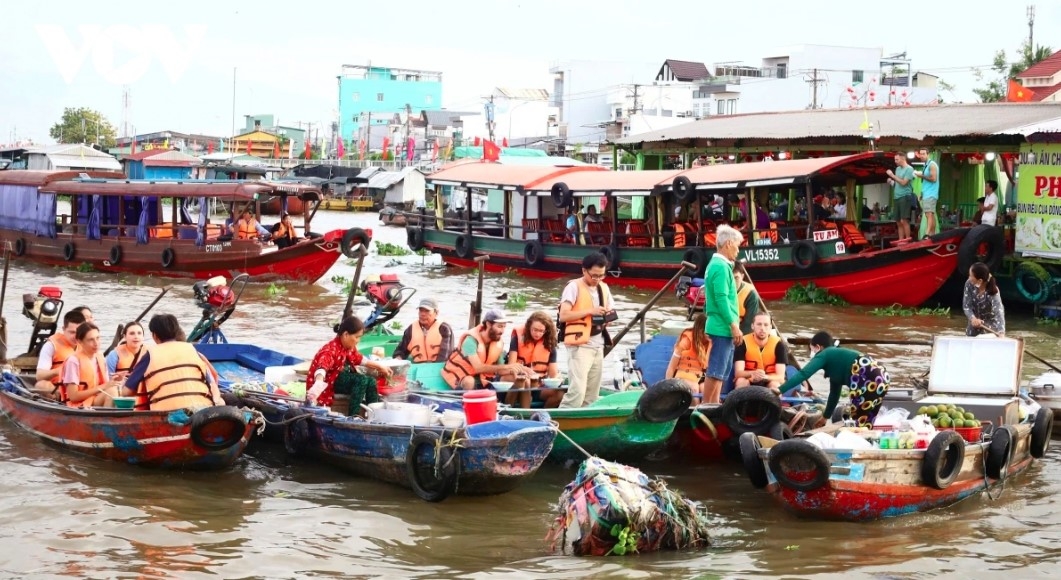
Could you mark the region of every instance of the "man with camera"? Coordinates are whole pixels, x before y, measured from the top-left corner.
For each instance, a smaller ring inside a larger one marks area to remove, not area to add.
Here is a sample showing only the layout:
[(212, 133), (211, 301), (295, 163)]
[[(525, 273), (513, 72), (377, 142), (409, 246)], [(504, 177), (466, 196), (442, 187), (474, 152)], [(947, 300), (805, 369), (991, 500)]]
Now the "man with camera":
[(603, 254), (596, 252), (585, 256), (582, 265), (582, 277), (569, 282), (562, 293), (558, 318), (561, 338), (568, 352), (569, 387), (560, 404), (561, 408), (587, 406), (599, 398), (603, 361), (603, 351), (610, 338), (605, 325), (617, 319), (609, 288), (603, 281), (609, 261)]

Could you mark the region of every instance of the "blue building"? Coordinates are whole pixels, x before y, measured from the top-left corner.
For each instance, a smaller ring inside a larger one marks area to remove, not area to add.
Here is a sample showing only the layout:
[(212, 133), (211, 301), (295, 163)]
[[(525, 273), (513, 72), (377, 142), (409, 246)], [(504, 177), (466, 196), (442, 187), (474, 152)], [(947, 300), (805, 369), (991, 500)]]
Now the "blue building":
[(339, 106), (340, 132), (344, 140), (354, 146), (366, 135), (368, 126), (378, 135), (384, 134), (395, 113), (405, 111), (407, 106), (414, 112), (441, 109), (442, 89), (441, 72), (373, 66), (344, 65), (339, 80)]
[(122, 160), (126, 176), (130, 179), (163, 180), (182, 180), (192, 178), (193, 169), (203, 163), (199, 159), (176, 150), (158, 149), (151, 149), (124, 156)]

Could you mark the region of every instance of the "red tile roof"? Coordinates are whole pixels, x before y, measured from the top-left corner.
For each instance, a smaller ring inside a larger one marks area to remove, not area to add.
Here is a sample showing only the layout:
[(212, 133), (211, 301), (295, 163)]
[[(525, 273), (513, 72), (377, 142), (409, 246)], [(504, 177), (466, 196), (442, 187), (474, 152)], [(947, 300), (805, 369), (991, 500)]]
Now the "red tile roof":
[(1048, 98), (1052, 95), (1061, 90), (1061, 83), (1050, 86), (1036, 87), (1034, 88), (1024, 87), (1032, 92), (1032, 102), (1042, 101)]
[[(1016, 78), (1047, 77), (1051, 76), (1061, 70), (1061, 49), (1047, 58), (1033, 65), (1021, 73)], [(1028, 87), (1035, 91), (1036, 87)]]
[(656, 77), (660, 77), (663, 73), (664, 68), (669, 67), (671, 72), (677, 80), (686, 82), (712, 78), (705, 64), (701, 62), (686, 61), (671, 59), (667, 59)]
[(139, 151), (135, 153), (123, 156), (123, 160), (129, 160), (140, 161), (147, 158), (170, 151), (167, 149), (151, 149), (149, 150)]

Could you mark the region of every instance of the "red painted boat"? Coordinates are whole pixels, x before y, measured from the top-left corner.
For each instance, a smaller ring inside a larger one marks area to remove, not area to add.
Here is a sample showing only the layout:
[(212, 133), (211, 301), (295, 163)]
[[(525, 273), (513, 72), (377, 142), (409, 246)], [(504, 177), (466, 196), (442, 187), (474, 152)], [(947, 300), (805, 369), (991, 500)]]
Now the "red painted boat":
[[(436, 189), (435, 215), (407, 228), (408, 244), (415, 250), (425, 247), (442, 255), (447, 264), (469, 268), (477, 255), (489, 254), (488, 271), (518, 270), (523, 275), (547, 278), (578, 277), (584, 255), (597, 250), (608, 256), (613, 283), (659, 290), (674, 274), (682, 260), (695, 264), (701, 274), (714, 251), (714, 229), (725, 222), (742, 230), (748, 243), (739, 253), (764, 300), (780, 299), (792, 285), (812, 283), (854, 304), (872, 306), (918, 306), (939, 290), (955, 271), (993, 248), (982, 246), (1003, 243), (1001, 236), (965, 240), (968, 229), (949, 230), (921, 241), (892, 246), (884, 235), (867, 238), (860, 226), (879, 230), (877, 222), (844, 221), (790, 222), (773, 219), (770, 229), (750, 229), (746, 220), (723, 220), (708, 208), (715, 195), (735, 200), (729, 210), (733, 216), (740, 196), (750, 206), (756, 193), (786, 194), (790, 205), (798, 199), (808, 199), (818, 187), (845, 186), (853, 205), (855, 186), (885, 182), (892, 157), (877, 151), (842, 157), (708, 166), (682, 171), (607, 171), (594, 167), (519, 167), (484, 163), (451, 165), (427, 177), (428, 184)], [(601, 208), (601, 221), (590, 222), (579, 216), (577, 241), (564, 228), (566, 212), (590, 206)], [(473, 209), (474, 201), (486, 190), (505, 196), (504, 212), (494, 213)]]
[(111, 409), (75, 409), (44, 398), (29, 391), (17, 375), (5, 371), (0, 389), (0, 411), (20, 427), (49, 443), (67, 450), (104, 459), (154, 467), (181, 469), (221, 469), (229, 466), (241, 455), (255, 431), (263, 423), (258, 413), (226, 406), (208, 407), (189, 414), (187, 410), (164, 411), (142, 411)]
[[(261, 207), (262, 215), (280, 215), (282, 210), (282, 197), (272, 197), (265, 200), (261, 203)], [(302, 200), (296, 197), (289, 197), (287, 201), (287, 213), (293, 215), (299, 215), (303, 214), (307, 206)]]
[[(333, 230), (322, 235), (314, 234), (285, 249), (223, 234), (223, 224), (211, 224), (208, 217), (195, 223), (184, 209), (187, 200), (215, 200), (233, 207), (254, 207), (263, 195), (280, 195), (305, 201), (303, 212), (306, 233), (312, 217), (309, 204), (318, 205), (322, 194), (315, 186), (249, 181), (142, 181), (111, 179), (112, 174), (79, 174), (75, 172), (1, 171), (0, 182), (0, 242), (9, 242), (16, 258), (48, 265), (79, 267), (86, 264), (96, 271), (204, 279), (222, 275), (230, 279), (243, 272), (259, 282), (290, 280), (311, 283), (321, 278), (338, 259), (342, 248), (351, 256), (350, 244), (367, 233), (360, 230)], [(70, 214), (60, 213), (59, 198), (70, 199)]]

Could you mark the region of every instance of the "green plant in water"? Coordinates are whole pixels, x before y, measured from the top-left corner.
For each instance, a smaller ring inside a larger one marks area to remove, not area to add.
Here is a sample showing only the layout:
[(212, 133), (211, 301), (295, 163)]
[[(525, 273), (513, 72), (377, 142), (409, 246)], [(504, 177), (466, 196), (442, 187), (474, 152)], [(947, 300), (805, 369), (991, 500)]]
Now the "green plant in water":
[(789, 288), (785, 295), (784, 299), (786, 302), (800, 304), (823, 304), (843, 306), (849, 305), (845, 300), (837, 296), (830, 294), (828, 290), (817, 286), (812, 281), (804, 285), (800, 284), (795, 284)]
[(616, 545), (604, 555), (609, 555), (613, 554), (622, 556), (628, 553), (637, 553), (637, 543), (640, 535), (628, 526), (624, 527), (617, 523), (611, 527), (610, 534), (617, 539)]
[(376, 251), (379, 256), (402, 256), (411, 255), (413, 252), (405, 247), (385, 242), (375, 241)]
[(286, 287), (280, 284), (270, 283), (268, 287), (265, 290), (265, 296), (271, 299), (275, 299), (288, 293)]
[(509, 310), (515, 310), (517, 311), (526, 309), (527, 303), (527, 294), (517, 292), (510, 294), (504, 307)]
[(1043, 317), (1039, 317), (1035, 319), (1037, 325), (1048, 326), (1057, 326), (1061, 325), (1061, 320), (1057, 319)]
[(350, 291), (352, 286), (352, 281), (344, 276), (336, 275), (332, 275), (331, 281), (340, 287), (340, 292), (347, 295)]
[(393, 330), (401, 330), (404, 328), (402, 323), (399, 321), (395, 320), (391, 322), (390, 327)]
[(426, 248), (421, 248), (420, 250), (416, 251), (416, 255), (422, 256), (426, 256), (431, 254), (431, 251)]
[(949, 317), (952, 310), (948, 307), (930, 308), (932, 307), (918, 308), (908, 308), (904, 307), (899, 304), (894, 304), (887, 307), (881, 307), (870, 310), (869, 313), (876, 316), (930, 316)]

